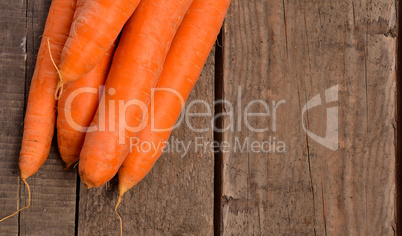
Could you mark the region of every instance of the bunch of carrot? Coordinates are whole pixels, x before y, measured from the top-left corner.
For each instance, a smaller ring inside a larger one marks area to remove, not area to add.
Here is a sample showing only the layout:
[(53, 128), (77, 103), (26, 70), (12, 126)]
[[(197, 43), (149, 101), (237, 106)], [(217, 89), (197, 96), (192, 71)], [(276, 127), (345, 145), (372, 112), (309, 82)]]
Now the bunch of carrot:
[[(231, 1), (232, 0), (53, 0), (43, 35), (30, 91), (24, 125), (24, 132), (19, 162), (22, 180), (29, 189), (26, 179), (35, 174), (43, 164), (48, 156), (54, 131), (56, 125), (59, 151), (67, 169), (74, 163), (79, 162), (79, 174), (84, 185), (88, 188), (101, 186), (118, 174), (119, 180), (119, 200), (116, 206), (116, 212), (122, 196), (146, 176), (163, 152), (163, 146), (156, 145), (159, 149), (157, 154), (135, 150), (130, 152), (130, 138), (136, 137), (143, 142), (160, 142), (167, 141), (186, 101), (198, 78), (218, 35)], [(149, 107), (151, 98), (154, 103), (152, 113)], [(158, 131), (151, 128), (158, 127)]]

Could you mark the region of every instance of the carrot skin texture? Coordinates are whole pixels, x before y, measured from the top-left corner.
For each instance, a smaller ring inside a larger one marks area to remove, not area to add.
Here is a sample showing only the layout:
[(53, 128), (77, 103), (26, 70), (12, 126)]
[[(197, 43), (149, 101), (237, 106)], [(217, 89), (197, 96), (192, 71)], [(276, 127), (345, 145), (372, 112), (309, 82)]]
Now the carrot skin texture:
[(101, 92), (101, 88), (105, 83), (114, 51), (114, 46), (112, 46), (101, 60), (101, 62), (88, 74), (82, 78), (70, 83), (66, 85), (63, 93), (58, 102), (57, 133), (58, 148), (61, 156), (66, 165), (66, 169), (78, 161), (88, 127), (91, 123), (99, 104), (99, 99)]
[[(115, 47), (113, 44), (112, 46), (94, 69), (85, 76), (73, 82), (67, 84), (58, 102), (57, 131), (57, 139), (59, 152), (66, 165), (66, 169), (79, 160), (79, 156), (84, 140), (87, 129), (93, 118), (99, 104), (100, 88), (104, 85), (110, 66)], [(83, 10), (83, 6), (87, 0), (77, 0), (76, 9), (74, 15), (73, 22), (77, 19)]]
[[(133, 127), (141, 127), (141, 123), (146, 124), (145, 118), (147, 114), (146, 108), (150, 100), (151, 88), (155, 87), (174, 36), (192, 0), (142, 0), (138, 8), (125, 26), (117, 49), (114, 56), (113, 61), (106, 83), (104, 101), (106, 113), (105, 117), (110, 117), (110, 113), (114, 113), (115, 120), (106, 120), (106, 131), (91, 132), (87, 134), (81, 154), (79, 165), (79, 172), (82, 181), (88, 188), (101, 186), (115, 176), (129, 151), (129, 140), (139, 131)], [(115, 100), (117, 108), (120, 104), (127, 104), (131, 101), (137, 102), (141, 106), (128, 106), (122, 114), (116, 110), (110, 112), (110, 104)], [(93, 120), (92, 125), (99, 127), (99, 109)], [(107, 128), (116, 124), (115, 131)]]
[(141, 0), (87, 0), (84, 5), (81, 13), (72, 26), (69, 36), (62, 53), (61, 61), (59, 66), (63, 82), (66, 83), (77, 80), (87, 74), (98, 64), (105, 53), (112, 45), (117, 38), (123, 27), (138, 5)]
[[(204, 65), (220, 31), (222, 25), (231, 0), (194, 0), (183, 21), (178, 30), (166, 59), (158, 84), (159, 89), (155, 91), (153, 99), (154, 113), (152, 117), (153, 127), (149, 121), (144, 130), (139, 133), (137, 137), (140, 143), (143, 142), (159, 147), (156, 152), (153, 148), (148, 151), (144, 149), (134, 147), (132, 152), (128, 154), (122, 166), (119, 171), (119, 191), (121, 196), (144, 178), (152, 168), (154, 164), (162, 154), (164, 146), (168, 140), (172, 131), (168, 129), (174, 126), (181, 112), (184, 105), (177, 95), (171, 92), (165, 90), (165, 88), (178, 92), (185, 102), (197, 81)], [(165, 129), (163, 132), (154, 129)]]
[[(58, 80), (57, 70), (51, 61), (51, 54), (56, 65), (59, 61), (61, 52), (68, 35), (73, 18), (76, 0), (53, 0), (49, 12), (40, 48), (38, 54), (36, 65), (30, 89), (27, 107), (24, 124), (24, 131), (20, 153), (19, 166), (23, 180), (35, 174), (43, 164), (47, 158), (49, 153), (54, 132), (56, 117), (56, 106), (57, 102), (54, 96)], [(48, 42), (50, 43), (51, 53), (49, 53)]]

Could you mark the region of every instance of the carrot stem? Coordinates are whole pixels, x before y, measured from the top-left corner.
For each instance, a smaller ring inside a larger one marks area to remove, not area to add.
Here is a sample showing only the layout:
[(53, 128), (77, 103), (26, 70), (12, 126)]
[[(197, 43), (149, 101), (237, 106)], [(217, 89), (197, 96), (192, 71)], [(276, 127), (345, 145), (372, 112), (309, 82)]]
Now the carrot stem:
[(3, 221), (14, 216), (23, 210), (24, 210), (30, 207), (31, 201), (31, 194), (29, 184), (25, 181), (27, 180), (23, 179), (22, 180), (26, 186), (28, 190), (28, 205), (25, 207), (21, 209), (20, 209), (11, 215), (8, 216), (0, 220), (1, 223)]

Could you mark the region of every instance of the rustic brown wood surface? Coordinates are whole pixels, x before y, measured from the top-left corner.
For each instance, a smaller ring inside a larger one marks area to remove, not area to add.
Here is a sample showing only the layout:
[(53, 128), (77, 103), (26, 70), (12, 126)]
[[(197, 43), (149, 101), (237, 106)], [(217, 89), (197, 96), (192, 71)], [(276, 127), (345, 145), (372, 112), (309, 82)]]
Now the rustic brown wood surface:
[[(270, 127), (269, 132), (251, 132), (243, 122), (240, 131), (225, 132), (224, 140), (235, 146), (236, 139), (262, 142), (274, 137), (286, 144), (286, 152), (280, 153), (277, 149), (270, 153), (241, 153), (233, 151), (223, 154), (223, 169), (221, 233), (228, 235), (394, 235), (396, 222), (395, 153), (396, 41), (396, 2), (386, 0), (374, 1), (242, 1), (234, 1), (224, 28), (224, 68), (224, 98), (236, 104), (239, 93), (232, 93), (240, 86), (242, 90), (241, 101), (244, 107), (253, 99), (269, 100), (270, 117), (249, 117), (250, 126), (258, 128)], [(327, 119), (339, 125), (339, 148), (335, 151), (330, 150), (306, 135), (302, 125), (303, 119), (308, 130), (322, 137), (326, 136)], [(326, 103), (325, 90), (338, 85), (337, 101)], [(321, 106), (309, 109), (302, 115), (305, 104), (318, 94), (322, 102)], [(254, 112), (265, 112), (265, 108), (258, 104), (249, 108)], [(330, 107), (338, 107), (338, 115), (330, 116), (328, 112)], [(275, 111), (272, 101), (287, 101)], [(226, 116), (223, 127), (227, 127), (232, 121)]]
[[(0, 127), (1, 131), (0, 136), (0, 160), (1, 164), (0, 171), (0, 209), (1, 215), (9, 214), (18, 209), (21, 204), (19, 200), (20, 192), (20, 184), (18, 176), (18, 156), (22, 134), (22, 127), (24, 107), (25, 77), (25, 48), (20, 45), (26, 34), (25, 30), (26, 26), (26, 15), (24, 1), (17, 2), (1, 1), (0, 6), (2, 18), (0, 24), (1, 35), (0, 56)], [(18, 232), (18, 218), (15, 217), (0, 224), (0, 235), (16, 235)]]
[[(190, 112), (211, 112), (203, 117), (185, 117), (194, 128), (209, 128), (203, 132), (196, 132), (184, 121), (173, 133), (171, 142), (179, 141), (191, 147), (186, 155), (176, 149), (164, 154), (147, 177), (125, 195), (119, 210), (124, 222), (124, 235), (392, 235), (396, 235), (396, 217), (396, 108), (397, 0), (318, 1), (296, 0), (234, 0), (222, 31), (222, 38), (211, 54), (201, 78), (188, 101), (204, 100), (211, 110), (199, 103), (192, 106)], [(27, 204), (27, 190), (19, 180), (18, 157), (23, 128), (24, 109), (47, 14), (51, 0), (30, 0), (12, 1), (0, 0), (0, 197), (0, 219)], [(54, 142), (49, 158), (37, 174), (28, 179), (32, 192), (32, 207), (12, 218), (0, 223), (0, 235), (119, 235), (119, 225), (114, 209), (118, 195), (116, 178), (102, 188), (87, 191), (80, 183), (75, 169), (65, 172)], [(221, 98), (229, 101), (216, 112), (225, 112), (223, 121), (217, 123), (218, 128), (229, 128), (221, 133), (213, 133), (211, 122), (215, 113), (213, 103)], [(196, 145), (215, 141), (228, 142), (228, 151), (217, 154)], [(317, 137), (324, 137), (337, 124), (338, 137), (320, 144)], [(304, 106), (317, 95), (321, 105), (303, 111)], [(261, 114), (244, 116), (245, 109), (249, 113), (267, 113), (264, 103), (268, 104), (269, 116)], [(337, 150), (330, 150), (327, 146), (338, 139)], [(332, 96), (326, 96), (330, 88), (339, 90)], [(271, 142), (270, 151), (266, 142)]]

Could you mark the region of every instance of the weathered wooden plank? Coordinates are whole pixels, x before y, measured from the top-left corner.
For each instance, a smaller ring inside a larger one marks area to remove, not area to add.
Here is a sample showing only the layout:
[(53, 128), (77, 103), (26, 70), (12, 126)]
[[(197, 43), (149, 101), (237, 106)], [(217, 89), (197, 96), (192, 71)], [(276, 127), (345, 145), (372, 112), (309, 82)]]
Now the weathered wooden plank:
[[(395, 116), (396, 2), (384, 0), (373, 1), (312, 1), (300, 0), (246, 1), (236, 0), (226, 21), (224, 33), (224, 79), (223, 84), (224, 98), (236, 105), (242, 103), (241, 117), (247, 104), (256, 99), (261, 99), (269, 105), (270, 117), (249, 116), (249, 124), (255, 128), (270, 128), (264, 132), (256, 132), (247, 127), (242, 116), (241, 131), (237, 126), (239, 115), (234, 120), (234, 131), (225, 132), (223, 138), (233, 147), (239, 139), (243, 145), (245, 138), (250, 138), (249, 152), (233, 151), (223, 154), (222, 218), (221, 231), (223, 235), (310, 235), (314, 234), (323, 235), (393, 235), (395, 222)], [(250, 143), (268, 141), (275, 137), (276, 148), (267, 153), (252, 148)], [(267, 112), (261, 103), (250, 106), (250, 112)], [(303, 114), (303, 107), (317, 95), (315, 108), (311, 102)], [(286, 152), (282, 153), (277, 148), (280, 141), (286, 145)], [(275, 110), (273, 102), (286, 101)], [(225, 115), (224, 128), (232, 122)], [(239, 85), (242, 90), (241, 97), (235, 92)], [(307, 134), (303, 127), (303, 121), (307, 130), (313, 132)], [(227, 104), (225, 110), (231, 110)]]
[[(22, 206), (19, 200), (19, 188), (18, 157), (22, 133), (22, 127), (24, 107), (25, 73), (25, 55), (24, 39), (26, 36), (26, 1), (0, 1), (0, 13), (1, 11), (0, 26), (1, 35), (0, 42), (0, 135), (0, 219), (13, 213)], [(18, 235), (18, 217), (13, 217), (0, 223), (0, 235)]]
[[(20, 213), (20, 235), (74, 235), (75, 231), (76, 185), (76, 172), (74, 169), (66, 173), (63, 169), (63, 163), (58, 153), (56, 141), (54, 140), (50, 154), (46, 162), (36, 174), (27, 180), (31, 187), (32, 197), (32, 208)], [(25, 93), (28, 98), (29, 87), (35, 66), (37, 53), (41, 42), (41, 38), (51, 1), (49, 0), (28, 0), (27, 23), (27, 68), (26, 81), (27, 87)], [(25, 187), (21, 185), (21, 202), (26, 205), (27, 195)]]
[[(173, 133), (170, 142), (182, 142), (191, 146), (187, 153), (176, 149), (171, 152), (164, 154), (147, 177), (125, 195), (119, 210), (124, 222), (124, 235), (213, 235), (214, 175), (214, 156), (212, 151), (195, 146), (197, 136), (200, 142), (213, 142), (213, 132), (210, 121), (213, 115), (214, 89), (214, 53), (211, 53), (200, 79), (191, 95), (187, 104), (199, 99), (204, 101), (211, 107), (211, 115), (206, 117), (189, 118), (190, 124), (196, 128), (210, 128), (205, 132), (196, 132), (183, 122)], [(119, 233), (119, 222), (114, 213), (114, 206), (118, 198), (117, 180), (112, 180), (108, 191), (105, 186), (100, 189), (87, 190), (81, 185), (79, 211), (78, 235), (114, 235)], [(190, 111), (208, 112), (205, 105), (197, 104), (192, 107)]]

